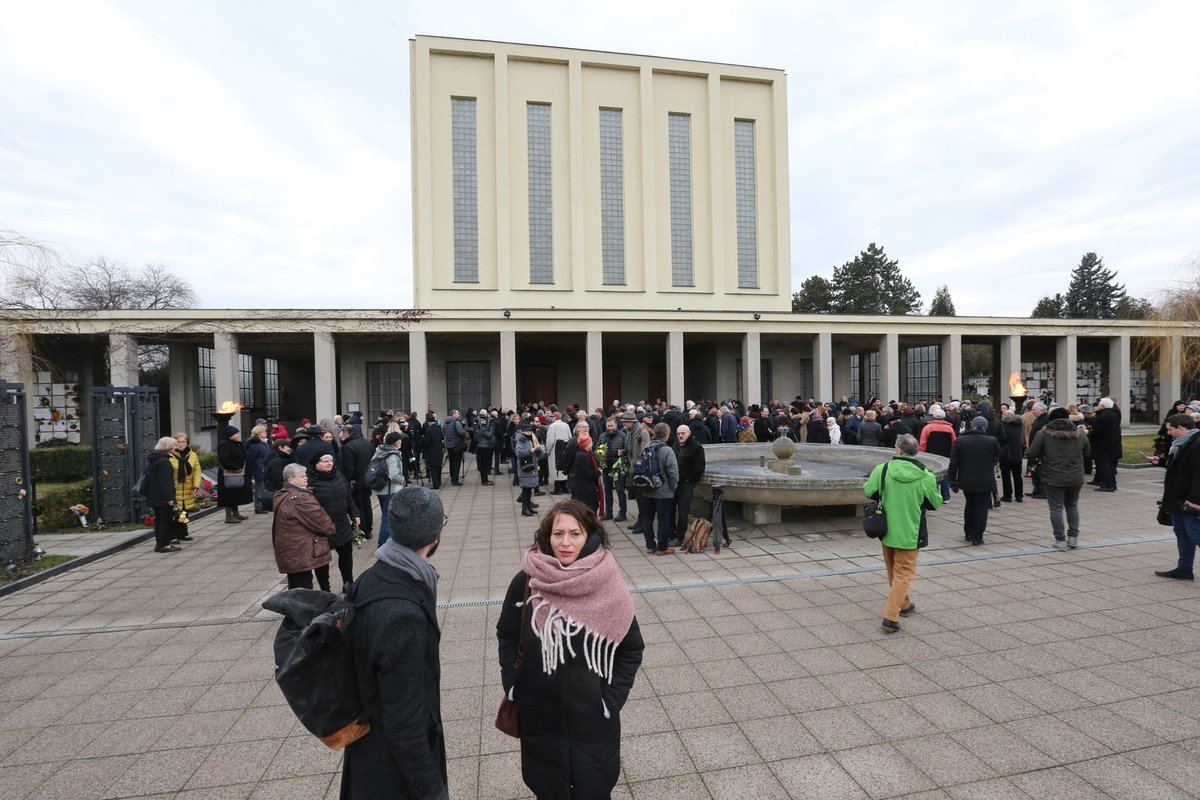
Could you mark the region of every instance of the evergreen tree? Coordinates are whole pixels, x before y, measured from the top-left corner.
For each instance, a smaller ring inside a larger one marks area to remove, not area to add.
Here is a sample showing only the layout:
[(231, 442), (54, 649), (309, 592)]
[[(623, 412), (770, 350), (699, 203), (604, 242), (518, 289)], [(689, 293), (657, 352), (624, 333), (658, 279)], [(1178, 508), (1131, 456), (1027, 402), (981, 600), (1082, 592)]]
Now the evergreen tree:
[(1061, 294), (1056, 293), (1054, 296), (1043, 296), (1038, 302), (1031, 314), (1031, 318), (1040, 319), (1047, 319), (1062, 318), (1064, 309), (1065, 301)]
[(813, 275), (804, 281), (799, 292), (793, 293), (792, 304), (792, 313), (832, 313), (835, 306), (835, 295), (833, 286), (827, 279), (820, 275)]
[(1072, 272), (1071, 280), (1065, 298), (1062, 315), (1065, 318), (1078, 319), (1113, 319), (1117, 317), (1118, 306), (1126, 296), (1124, 285), (1116, 283), (1116, 272), (1105, 268), (1102, 260), (1094, 251), (1084, 254), (1079, 264)]
[(1150, 319), (1155, 314), (1155, 308), (1151, 302), (1142, 298), (1134, 298), (1125, 296), (1117, 304), (1115, 311), (1117, 319), (1142, 320)]
[(866, 250), (861, 252), (854, 260), (847, 262), (835, 270), (832, 283), (836, 299), (834, 311), (840, 314), (890, 315), (902, 315), (920, 313), (921, 303), (920, 294), (909, 280), (900, 273), (897, 260), (888, 259), (884, 250), (871, 242)]
[(947, 285), (942, 285), (936, 292), (931, 302), (929, 316), (948, 317), (956, 316), (955, 308)]

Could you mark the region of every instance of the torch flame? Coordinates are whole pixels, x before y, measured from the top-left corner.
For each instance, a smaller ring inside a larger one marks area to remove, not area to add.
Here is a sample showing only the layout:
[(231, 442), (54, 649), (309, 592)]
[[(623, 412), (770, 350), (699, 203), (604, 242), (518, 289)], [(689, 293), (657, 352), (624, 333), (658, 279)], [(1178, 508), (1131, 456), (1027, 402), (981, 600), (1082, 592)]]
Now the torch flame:
[(1009, 383), (1010, 393), (1012, 396), (1023, 397), (1027, 396), (1027, 392), (1026, 388), (1019, 378), (1019, 372), (1013, 372), (1009, 378)]
[(230, 414), (238, 412), (243, 408), (242, 404), (231, 401), (223, 401), (217, 410), (217, 413), (224, 414)]

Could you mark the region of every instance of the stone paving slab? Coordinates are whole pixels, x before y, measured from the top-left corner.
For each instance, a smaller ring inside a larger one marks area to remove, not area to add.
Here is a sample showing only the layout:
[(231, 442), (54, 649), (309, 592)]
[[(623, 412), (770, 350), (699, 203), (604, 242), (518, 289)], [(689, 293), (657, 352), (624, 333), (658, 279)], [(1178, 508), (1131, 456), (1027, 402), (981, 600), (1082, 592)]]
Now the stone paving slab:
[[(1200, 587), (1152, 575), (1174, 563), (1174, 538), (1152, 518), (1161, 472), (1123, 472), (1115, 495), (1084, 491), (1081, 549), (1053, 551), (1044, 502), (1008, 504), (993, 512), (984, 547), (962, 542), (960, 496), (931, 516), (931, 547), (923, 553), (913, 596), (920, 609), (896, 636), (883, 635), (879, 623), (886, 586), (877, 544), (864, 538), (850, 511), (790, 512), (782, 523), (755, 528), (737, 519), (734, 548), (715, 554), (648, 557), (627, 530), (614, 531), (615, 553), (631, 588), (648, 650), (623, 718), (623, 772), (615, 798), (1015, 798), (1192, 797), (1196, 792), (1200, 747)], [(270, 549), (269, 515), (237, 525), (210, 517), (192, 525), (196, 541), (177, 554), (155, 554), (148, 542), (0, 599), (0, 783), (11, 798), (336, 798), (341, 759), (300, 728), (273, 683), (271, 649), (276, 623), (258, 604), (282, 586)], [(453, 798), (525, 798), (516, 743), (491, 727), (500, 693), (494, 634), (498, 600), (515, 571), (537, 521), (520, 517), (511, 486), (480, 487), (443, 488), (451, 523), (435, 562), (441, 572), (443, 695)], [(354, 555), (366, 567), (371, 552), (361, 548)]]

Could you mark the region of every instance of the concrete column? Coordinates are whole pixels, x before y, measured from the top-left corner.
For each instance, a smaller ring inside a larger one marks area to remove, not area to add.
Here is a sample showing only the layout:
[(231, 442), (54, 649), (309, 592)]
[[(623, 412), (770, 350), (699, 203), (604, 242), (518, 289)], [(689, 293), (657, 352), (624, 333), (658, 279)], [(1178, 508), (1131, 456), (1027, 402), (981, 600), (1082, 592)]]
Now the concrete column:
[(1021, 336), (1017, 334), (1005, 336), (1000, 339), (1000, 372), (999, 379), (1002, 389), (1007, 395), (1009, 380), (1013, 373), (1018, 373), (1018, 380), (1021, 369)]
[(883, 402), (901, 399), (900, 376), (900, 362), (898, 333), (887, 333), (880, 336), (879, 348), (880, 356), (880, 390)]
[(1120, 335), (1109, 338), (1108, 381), (1108, 392), (1122, 412), (1122, 427), (1130, 427), (1130, 406), (1131, 394), (1130, 335)]
[[(0, 332), (0, 381), (23, 385), (26, 398), (26, 430), (31, 447), (36, 440), (36, 427), (33, 415), (35, 401), (36, 385), (33, 363), (33, 350), (30, 336), (16, 332)], [(88, 403), (86, 396), (81, 396), (81, 403)]]
[(749, 331), (743, 335), (742, 348), (743, 387), (745, 396), (741, 400), (746, 405), (762, 403), (761, 374), (761, 345), (760, 334), (756, 331)]
[[(1166, 411), (1172, 408), (1172, 402), (1180, 397), (1183, 382), (1182, 359), (1182, 336), (1168, 336), (1159, 350), (1159, 361), (1157, 368), (1160, 383), (1159, 404), (1159, 416), (1165, 415)], [(1122, 415), (1128, 416), (1126, 412)]]
[[(601, 331), (587, 331), (586, 336), (586, 350), (585, 359), (586, 381), (586, 400), (588, 412), (604, 406), (603, 391), (603, 340)], [(668, 365), (670, 360), (668, 356)]]
[(134, 387), (139, 385), (139, 369), (137, 343), (133, 336), (112, 331), (109, 335), (108, 351), (109, 371), (109, 385), (117, 387)]
[[(684, 346), (683, 333), (679, 331), (670, 331), (668, 335), (666, 360), (667, 370), (667, 402), (676, 405), (682, 409), (685, 403), (684, 362)], [(599, 406), (604, 407), (603, 397)]]
[(1077, 352), (1077, 335), (1069, 334), (1057, 337), (1056, 342), (1055, 395), (1055, 400), (1064, 407), (1069, 404), (1079, 402), (1077, 395), (1078, 369)]
[[(189, 368), (192, 364), (193, 358), (189, 356), (189, 352), (194, 353), (196, 349), (178, 344), (170, 344), (169, 349), (168, 377), (170, 396), (170, 434), (183, 431), (190, 433), (198, 428), (189, 426), (189, 414), (195, 415), (195, 400), (189, 375)], [(193, 367), (191, 374), (196, 374)]]
[(517, 376), (515, 332), (510, 330), (502, 330), (500, 334), (500, 399), (501, 407), (506, 410), (514, 409), (517, 404)]
[(315, 332), (314, 337), (314, 376), (315, 398), (315, 419), (331, 419), (337, 412), (337, 349), (332, 332)]
[[(215, 392), (215, 404), (219, 407), (224, 401), (240, 402), (240, 386), (238, 368), (237, 338), (235, 334), (227, 333), (213, 333), (214, 350)], [(237, 424), (238, 417), (235, 416), (233, 422)]]
[(412, 407), (422, 419), (429, 401), (428, 374), (428, 363), (426, 337), (424, 331), (409, 330), (410, 394)]
[(814, 374), (814, 385), (815, 399), (821, 402), (826, 402), (833, 398), (832, 351), (832, 337), (830, 332), (820, 332), (814, 338), (813, 348)]
[[(953, 398), (960, 398), (963, 384), (962, 371), (962, 337), (960, 333), (952, 333), (941, 338), (939, 374), (940, 380), (940, 390), (943, 400), (947, 401)], [(997, 393), (992, 391), (993, 400), (997, 399)]]

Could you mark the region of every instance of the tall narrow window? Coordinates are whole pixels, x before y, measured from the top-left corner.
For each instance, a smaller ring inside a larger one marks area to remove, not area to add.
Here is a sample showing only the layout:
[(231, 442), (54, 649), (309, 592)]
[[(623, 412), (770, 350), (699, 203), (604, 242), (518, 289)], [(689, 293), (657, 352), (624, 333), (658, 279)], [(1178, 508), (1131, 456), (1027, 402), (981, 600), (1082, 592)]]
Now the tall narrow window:
[(623, 190), (623, 154), (622, 111), (618, 109), (607, 109), (601, 108), (599, 114), (601, 233), (602, 253), (602, 283), (608, 285), (625, 285), (625, 244)]
[(668, 114), (668, 153), (670, 184), (670, 205), (672, 276), (672, 286), (694, 286), (693, 265), (692, 188), (692, 175), (690, 129), (690, 116), (685, 114)]
[(408, 362), (368, 362), (366, 366), (367, 370), (367, 400), (369, 420), (376, 420), (383, 411), (410, 409), (410, 382)]
[(551, 105), (547, 103), (532, 103), (527, 103), (527, 132), (530, 283), (553, 284), (552, 154), (551, 147)]
[(264, 408), (266, 416), (270, 418), (279, 418), (279, 364), (277, 359), (264, 357), (263, 362)]
[(210, 428), (215, 426), (215, 421), (213, 415), (217, 406), (215, 398), (215, 352), (213, 348), (205, 347), (197, 347), (198, 375), (198, 389), (199, 395), (198, 412), (201, 428)]
[(254, 359), (252, 355), (244, 353), (239, 353), (239, 401), (245, 408), (251, 408), (255, 406), (255, 388)]
[(475, 98), (451, 98), (452, 120), (453, 221), (454, 225), (454, 282), (478, 282), (478, 214), (476, 102)]
[(908, 394), (904, 401), (911, 404), (928, 401), (938, 395), (940, 380), (940, 348), (937, 344), (907, 348), (904, 355), (907, 371), (906, 389)]
[(447, 385), (447, 410), (458, 409), (465, 415), (468, 408), (481, 408), (492, 402), (490, 383), (490, 365), (489, 361), (453, 362), (447, 361), (446, 365)]
[(755, 144), (755, 122), (751, 120), (734, 120), (737, 250), (738, 288), (758, 288), (756, 155)]

